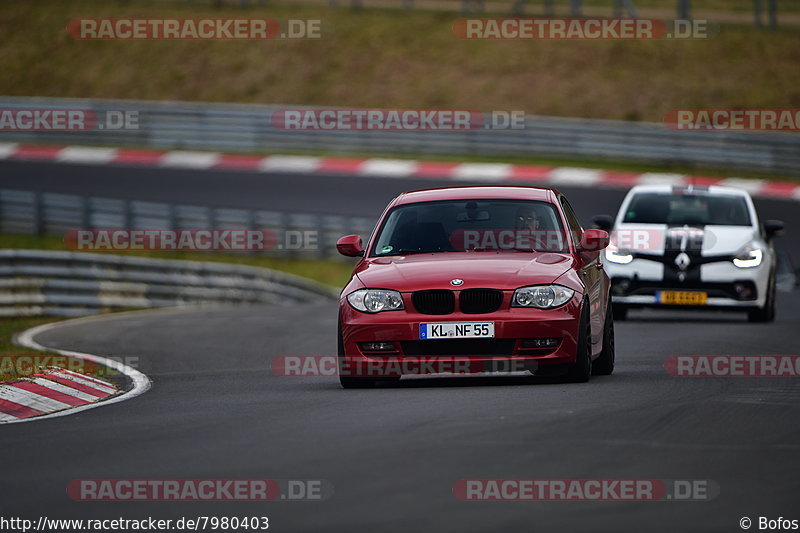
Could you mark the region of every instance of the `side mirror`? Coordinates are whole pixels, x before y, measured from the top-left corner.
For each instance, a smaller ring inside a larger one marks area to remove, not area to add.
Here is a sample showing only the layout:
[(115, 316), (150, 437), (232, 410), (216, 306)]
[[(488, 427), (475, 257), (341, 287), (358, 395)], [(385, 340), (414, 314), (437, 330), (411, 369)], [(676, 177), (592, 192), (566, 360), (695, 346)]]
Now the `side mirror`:
[(607, 231), (598, 229), (588, 229), (584, 231), (583, 237), (578, 247), (578, 252), (598, 252), (608, 247), (610, 238)]
[(783, 234), (784, 230), (784, 222), (779, 220), (766, 220), (763, 224), (767, 239), (771, 239), (775, 237)]
[(613, 226), (613, 218), (608, 215), (597, 215), (593, 217), (592, 221), (599, 229), (607, 231), (611, 230)]
[(364, 256), (364, 250), (361, 237), (355, 234), (341, 237), (336, 243), (336, 247), (339, 253), (345, 256), (352, 257)]

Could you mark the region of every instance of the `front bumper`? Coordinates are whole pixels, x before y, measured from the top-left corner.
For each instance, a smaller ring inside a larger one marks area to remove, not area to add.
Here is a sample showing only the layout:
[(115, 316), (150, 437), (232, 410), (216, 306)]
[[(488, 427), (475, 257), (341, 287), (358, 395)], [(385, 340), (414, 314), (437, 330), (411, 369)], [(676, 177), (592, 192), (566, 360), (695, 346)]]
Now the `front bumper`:
[[(484, 314), (468, 314), (457, 312), (445, 315), (422, 314), (410, 309), (370, 314), (354, 310), (344, 299), (340, 302), (343, 348), (339, 364), (354, 375), (384, 376), (391, 377), (406, 374), (505, 372), (509, 371), (532, 370), (541, 365), (571, 364), (576, 361), (578, 326), (580, 314), (579, 300), (575, 296), (568, 304), (556, 309), (546, 310), (508, 307), (508, 301), (496, 312)], [(495, 322), (495, 337), (491, 339), (448, 339), (422, 340), (419, 336), (419, 323), (468, 322), (488, 322)], [(530, 339), (559, 338), (558, 346), (546, 348), (531, 347)], [(392, 351), (368, 351), (362, 344), (368, 342), (392, 342)]]
[[(765, 304), (769, 284), (770, 268), (767, 260), (758, 267), (745, 269), (739, 268), (728, 262), (716, 262), (700, 266), (699, 279), (688, 279), (682, 282), (674, 279), (666, 279), (664, 266), (656, 262), (638, 258), (627, 265), (621, 265), (605, 261), (604, 265), (612, 283), (611, 294), (613, 303), (634, 307), (683, 308), (704, 309), (747, 309), (762, 308)], [(658, 291), (701, 291), (707, 293), (706, 305), (684, 305), (678, 306), (659, 303)]]

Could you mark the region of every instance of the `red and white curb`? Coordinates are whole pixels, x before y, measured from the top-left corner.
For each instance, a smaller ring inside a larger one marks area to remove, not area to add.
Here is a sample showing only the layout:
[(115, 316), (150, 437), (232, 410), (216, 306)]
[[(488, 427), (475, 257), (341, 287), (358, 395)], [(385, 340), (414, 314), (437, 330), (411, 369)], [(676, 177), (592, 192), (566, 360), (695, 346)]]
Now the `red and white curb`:
[(118, 361), (86, 353), (58, 349), (44, 346), (35, 341), (34, 337), (47, 331), (66, 325), (99, 321), (109, 318), (118, 318), (123, 312), (110, 315), (87, 317), (41, 325), (22, 332), (16, 336), (17, 344), (37, 350), (47, 350), (100, 365), (126, 375), (130, 380), (131, 388), (122, 392), (106, 381), (58, 368), (53, 368), (27, 379), (0, 384), (0, 424), (6, 424), (33, 421), (64, 416), (102, 406), (106, 406), (136, 397), (150, 389), (151, 381), (146, 375), (133, 368)]
[(582, 168), (494, 163), (465, 163), (373, 158), (342, 158), (282, 155), (262, 156), (193, 151), (167, 151), (77, 146), (47, 146), (10, 143), (0, 143), (0, 159), (51, 161), (66, 163), (108, 165), (137, 165), (167, 168), (232, 170), (269, 173), (282, 172), (340, 174), (374, 178), (428, 178), (470, 182), (507, 183), (561, 187), (591, 187), (626, 188), (641, 184), (704, 185), (733, 186), (746, 189), (752, 196), (800, 200), (800, 183), (754, 179), (712, 177), (656, 172), (641, 173)]
[(0, 423), (35, 417), (93, 403), (118, 393), (118, 389), (112, 384), (102, 380), (56, 367), (50, 367), (44, 371), (25, 378), (0, 384)]

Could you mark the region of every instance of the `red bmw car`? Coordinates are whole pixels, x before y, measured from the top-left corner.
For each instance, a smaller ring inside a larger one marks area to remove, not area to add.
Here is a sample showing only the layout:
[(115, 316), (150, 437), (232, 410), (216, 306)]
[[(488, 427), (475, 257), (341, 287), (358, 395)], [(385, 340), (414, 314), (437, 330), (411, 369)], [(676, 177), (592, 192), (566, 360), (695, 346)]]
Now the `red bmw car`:
[(586, 382), (592, 374), (610, 374), (614, 367), (614, 327), (609, 298), (610, 283), (598, 255), (610, 240), (606, 231), (582, 228), (565, 196), (553, 189), (510, 186), (469, 186), (414, 191), (401, 194), (388, 205), (365, 247), (357, 234), (340, 238), (336, 248), (345, 256), (360, 257), (350, 281), (341, 292), (339, 315), (339, 378), (344, 388), (368, 387), (409, 374), (452, 373), (458, 374), (522, 369), (541, 375), (563, 375), (567, 381)]

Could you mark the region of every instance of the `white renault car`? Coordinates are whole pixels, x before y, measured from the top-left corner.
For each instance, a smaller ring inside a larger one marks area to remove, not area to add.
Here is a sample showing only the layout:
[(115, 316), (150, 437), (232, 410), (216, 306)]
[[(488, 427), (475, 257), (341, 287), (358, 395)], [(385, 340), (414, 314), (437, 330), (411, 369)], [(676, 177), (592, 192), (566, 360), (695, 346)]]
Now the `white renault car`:
[(603, 266), (611, 280), (614, 319), (624, 319), (630, 308), (650, 307), (739, 310), (748, 312), (749, 321), (768, 322), (775, 318), (775, 283), (776, 255), (772, 244), (773, 238), (783, 232), (783, 222), (775, 220), (759, 221), (752, 199), (746, 191), (732, 187), (706, 186), (643, 185), (634, 187), (625, 198), (615, 220), (605, 214), (594, 218), (595, 225), (611, 232), (611, 245), (603, 252)]

